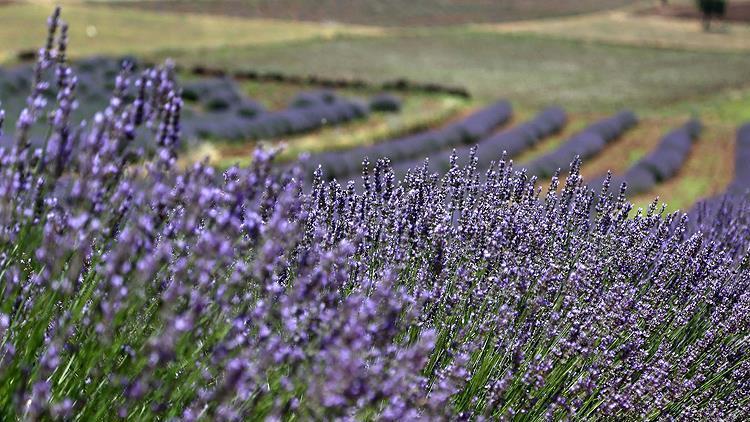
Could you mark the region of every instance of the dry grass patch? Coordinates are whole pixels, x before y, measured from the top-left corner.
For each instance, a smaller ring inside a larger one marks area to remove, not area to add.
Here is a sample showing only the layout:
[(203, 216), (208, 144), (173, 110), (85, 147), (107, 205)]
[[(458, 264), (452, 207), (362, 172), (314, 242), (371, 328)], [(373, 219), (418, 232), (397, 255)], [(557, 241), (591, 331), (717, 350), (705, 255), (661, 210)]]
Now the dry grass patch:
[[(296, 41), (308, 39), (331, 39), (343, 34), (356, 35), (377, 35), (383, 32), (379, 28), (350, 25), (305, 23), (265, 19), (246, 19), (218, 16), (160, 13), (137, 10), (73, 4), (65, 4), (65, 18), (69, 25), (71, 45), (76, 46), (69, 52), (76, 57), (94, 54), (135, 54), (158, 51), (167, 49), (182, 50), (228, 46), (243, 46)], [(18, 52), (31, 49), (35, 50), (45, 38), (46, 29), (43, 23), (52, 10), (52, 4), (28, 3), (5, 5), (0, 14), (0, 62), (13, 60)]]
[(750, 24), (724, 24), (721, 31), (704, 32), (700, 23), (695, 21), (659, 16), (649, 16), (639, 15), (630, 10), (617, 10), (580, 16), (498, 24), (474, 25), (475, 30), (511, 34), (532, 34), (550, 36), (556, 38), (630, 45), (697, 50), (750, 51)]

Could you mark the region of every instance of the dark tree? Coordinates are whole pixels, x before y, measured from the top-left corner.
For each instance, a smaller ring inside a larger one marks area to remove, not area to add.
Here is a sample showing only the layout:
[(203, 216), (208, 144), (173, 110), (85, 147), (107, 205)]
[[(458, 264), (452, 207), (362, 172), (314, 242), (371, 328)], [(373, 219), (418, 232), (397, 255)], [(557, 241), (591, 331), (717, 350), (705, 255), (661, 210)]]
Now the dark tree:
[(727, 4), (727, 0), (697, 0), (697, 4), (702, 14), (704, 30), (709, 30), (712, 19), (725, 17)]

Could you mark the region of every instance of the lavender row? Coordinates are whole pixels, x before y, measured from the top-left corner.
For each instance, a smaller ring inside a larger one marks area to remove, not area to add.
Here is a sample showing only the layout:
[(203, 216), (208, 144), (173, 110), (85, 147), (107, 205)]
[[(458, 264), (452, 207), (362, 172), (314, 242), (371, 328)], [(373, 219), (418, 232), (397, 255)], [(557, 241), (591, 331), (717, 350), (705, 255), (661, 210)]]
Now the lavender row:
[[(205, 78), (186, 82), (182, 88), (182, 95), (186, 102), (183, 106), (183, 138), (191, 142), (214, 138), (226, 140), (252, 140), (281, 137), (315, 130), (327, 125), (334, 125), (365, 117), (370, 113), (369, 105), (356, 100), (342, 97), (328, 90), (300, 92), (285, 110), (268, 111), (259, 103), (245, 95), (237, 84), (231, 78)], [(82, 101), (82, 106), (75, 110), (75, 118), (82, 118), (105, 106), (118, 74), (124, 65), (130, 68), (132, 72), (138, 72), (141, 65), (135, 58), (126, 57), (119, 59), (95, 56), (77, 61), (72, 67), (78, 76), (77, 85)], [(17, 114), (24, 105), (20, 93), (25, 91), (31, 83), (32, 70), (28, 65), (9, 69), (0, 69), (0, 94), (8, 98), (4, 106), (11, 116)], [(377, 107), (397, 111), (400, 106), (398, 99), (392, 96), (376, 96), (373, 100)], [(38, 144), (44, 134), (44, 130), (33, 128), (34, 139)], [(130, 86), (124, 96), (132, 100), (138, 93)], [(57, 93), (52, 86), (46, 99), (53, 99)]]
[(550, 177), (559, 169), (565, 170), (570, 162), (578, 156), (582, 159), (590, 158), (604, 149), (606, 145), (616, 139), (629, 129), (637, 124), (637, 118), (632, 111), (622, 111), (612, 116), (604, 119), (590, 125), (580, 132), (574, 135), (554, 151), (541, 156), (526, 164), (522, 165), (530, 175), (541, 177)]
[[(467, 165), (471, 156), (471, 149), (475, 147), (476, 166), (481, 169), (489, 168), (492, 162), (500, 160), (504, 153), (511, 158), (536, 145), (539, 141), (560, 131), (567, 122), (567, 116), (564, 110), (558, 107), (548, 107), (529, 120), (480, 140), (474, 145), (461, 147), (454, 150), (445, 150), (428, 156), (427, 171), (443, 174), (451, 168), (451, 157), (455, 154), (458, 165)], [(425, 160), (420, 158), (396, 163), (392, 165), (394, 173), (398, 176), (402, 176), (409, 170), (415, 170), (421, 167)]]
[(750, 123), (747, 123), (738, 128), (736, 137), (735, 158), (735, 172), (734, 177), (728, 188), (728, 193), (741, 194), (746, 193), (750, 188)]
[[(686, 160), (694, 141), (698, 138), (702, 129), (700, 121), (694, 119), (665, 135), (651, 152), (632, 166), (621, 176), (614, 176), (610, 183), (611, 189), (618, 189), (622, 183), (626, 183), (628, 195), (636, 195), (651, 190), (655, 185), (671, 178), (680, 170)], [(603, 179), (591, 184), (595, 187), (601, 186)]]
[(188, 138), (216, 138), (228, 140), (254, 140), (280, 137), (312, 131), (325, 126), (339, 124), (366, 117), (370, 112), (369, 107), (361, 102), (341, 97), (329, 91), (317, 91), (299, 94), (287, 108), (279, 111), (253, 112), (244, 101), (238, 101), (234, 107), (194, 115), (185, 121), (183, 128), (184, 136)]
[[(471, 95), (466, 88), (458, 86), (450, 86), (434, 83), (422, 83), (401, 78), (380, 83), (375, 83), (363, 79), (341, 78), (332, 78), (319, 75), (310, 75), (306, 76), (287, 74), (275, 71), (240, 70), (231, 73), (232, 77), (241, 80), (249, 80), (263, 82), (284, 83), (294, 85), (306, 85), (336, 89), (344, 89), (348, 88), (372, 91), (394, 91), (406, 94), (419, 92), (429, 94), (443, 94), (460, 97), (466, 99), (470, 99)], [(189, 70), (192, 74), (202, 76), (224, 77), (230, 74), (221, 68), (214, 68), (198, 65)]]
[(360, 147), (344, 151), (332, 151), (313, 156), (309, 161), (310, 165), (316, 167), (320, 165), (326, 178), (337, 178), (342, 179), (360, 172), (363, 160), (368, 159), (372, 162), (382, 158), (389, 158), (393, 163), (423, 157), (433, 152), (453, 147), (475, 143), (480, 139), (488, 135), (511, 118), (512, 108), (507, 101), (502, 100), (480, 110), (459, 121), (438, 129), (418, 133), (401, 138), (380, 142), (373, 145)]
[(374, 96), (369, 99), (369, 107), (371, 111), (376, 112), (399, 112), (402, 107), (402, 102), (400, 98), (394, 95), (386, 93), (382, 93)]
[[(750, 226), (750, 216), (743, 214), (746, 200), (750, 195), (750, 168), (748, 164), (750, 160), (750, 122), (739, 127), (736, 135), (735, 156), (734, 177), (724, 192), (718, 195), (698, 201), (691, 209), (689, 213), (695, 227), (720, 225), (721, 221), (729, 218), (736, 219), (743, 219), (744, 224)], [(727, 236), (723, 243), (733, 246), (735, 254), (743, 252), (742, 248), (744, 239), (750, 238), (750, 231), (741, 224), (737, 224), (732, 230), (727, 232)]]
[(245, 96), (236, 82), (228, 78), (207, 78), (203, 79), (186, 81), (183, 85), (182, 90), (182, 98), (190, 104), (194, 104), (201, 111), (217, 113), (229, 112), (247, 118), (252, 118), (268, 111), (261, 104), (256, 101)]

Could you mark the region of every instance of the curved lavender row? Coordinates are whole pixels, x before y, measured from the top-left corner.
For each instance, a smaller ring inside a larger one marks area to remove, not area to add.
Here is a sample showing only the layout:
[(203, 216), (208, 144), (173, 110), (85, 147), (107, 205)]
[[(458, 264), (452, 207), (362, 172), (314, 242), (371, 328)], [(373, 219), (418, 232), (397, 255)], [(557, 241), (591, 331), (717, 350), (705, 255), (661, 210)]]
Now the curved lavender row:
[(509, 120), (512, 114), (511, 105), (504, 99), (477, 111), (462, 120), (448, 125), (442, 128), (423, 132), (401, 138), (380, 142), (373, 145), (360, 147), (344, 151), (333, 151), (311, 156), (308, 162), (313, 169), (320, 165), (323, 169), (324, 177), (329, 179), (338, 178), (343, 179), (347, 176), (357, 174), (361, 171), (363, 162), (367, 157), (372, 163), (382, 158), (389, 158), (393, 163), (425, 156), (431, 152), (456, 146), (473, 143), (490, 133)]
[[(480, 140), (474, 145), (454, 149), (458, 165), (467, 165), (471, 155), (471, 149), (476, 147), (477, 168), (482, 169), (488, 168), (492, 162), (500, 160), (504, 152), (511, 158), (534, 146), (542, 139), (558, 132), (567, 124), (567, 115), (561, 107), (548, 107), (529, 120)], [(428, 156), (428, 171), (432, 172), (445, 173), (450, 169), (453, 150), (446, 150)], [(409, 170), (416, 170), (424, 164), (424, 159), (414, 159), (393, 164), (392, 168), (397, 177), (404, 175)]]
[(739, 194), (746, 193), (750, 188), (750, 122), (743, 125), (738, 129), (736, 137), (735, 160), (735, 172), (734, 177), (727, 190), (730, 193)]
[(392, 113), (400, 111), (402, 107), (402, 102), (401, 98), (391, 94), (387, 93), (381, 93), (373, 96), (369, 99), (368, 104), (371, 111), (376, 112), (387, 112)]
[(235, 81), (229, 78), (204, 78), (197, 80), (193, 80), (186, 82), (182, 85), (182, 98), (187, 101), (193, 102), (199, 105), (201, 109), (210, 112), (226, 112), (250, 118), (268, 111), (261, 104), (245, 95), (242, 90)]
[[(304, 91), (299, 93), (285, 110), (268, 111), (261, 104), (246, 96), (234, 80), (227, 78), (206, 78), (186, 82), (181, 95), (189, 103), (184, 107), (182, 119), (182, 138), (187, 141), (210, 139), (235, 140), (252, 140), (274, 138), (316, 130), (326, 125), (336, 125), (367, 116), (370, 111), (367, 105), (358, 101), (341, 97), (328, 90)], [(80, 118), (86, 117), (105, 106), (115, 78), (121, 67), (121, 62), (127, 62), (136, 71), (140, 65), (136, 59), (127, 57), (122, 59), (95, 56), (77, 61), (71, 67), (78, 76), (78, 88), (82, 103), (75, 117)], [(10, 69), (0, 68), (0, 95), (12, 96), (5, 106), (8, 111), (19, 112), (23, 106), (17, 94), (31, 83), (30, 76), (33, 72), (29, 65)], [(137, 94), (131, 86), (125, 96), (131, 98)], [(44, 135), (37, 130), (33, 131), (37, 138)], [(50, 97), (57, 94), (51, 86)], [(142, 145), (147, 143), (145, 139), (137, 139)]]
[(624, 132), (637, 124), (637, 118), (632, 111), (622, 111), (614, 115), (591, 124), (580, 132), (574, 135), (554, 151), (541, 156), (526, 164), (522, 164), (529, 174), (539, 177), (550, 177), (559, 169), (565, 170), (567, 165), (574, 160), (576, 156), (585, 159), (593, 156), (602, 150), (609, 143), (621, 136)]
[(724, 243), (734, 245), (735, 253), (744, 252), (740, 250), (744, 239), (750, 238), (750, 233), (744, 226), (750, 226), (750, 222), (746, 209), (746, 203), (750, 194), (750, 149), (750, 121), (738, 128), (736, 137), (735, 158), (735, 174), (727, 189), (721, 194), (698, 201), (690, 210), (691, 222), (695, 227), (721, 225), (726, 219), (738, 220), (743, 217), (742, 223), (727, 230), (727, 238)]
[[(632, 166), (622, 176), (614, 176), (609, 184), (612, 190), (619, 189), (622, 183), (627, 183), (627, 195), (635, 195), (648, 191), (657, 184), (669, 179), (677, 173), (684, 163), (694, 142), (701, 133), (702, 128), (699, 120), (693, 119), (678, 128), (673, 130), (664, 136), (656, 147), (647, 155)], [(604, 177), (590, 185), (596, 188), (601, 187)]]
[(750, 196), (746, 191), (739, 193), (726, 193), (710, 198), (699, 201), (688, 211), (689, 221), (689, 233), (720, 233), (721, 235), (712, 238), (716, 249), (725, 251), (730, 257), (735, 257), (735, 261), (746, 260), (744, 265), (748, 265), (748, 239), (750, 239)]
[[(232, 113), (212, 112), (195, 115), (183, 123), (183, 136), (190, 138), (216, 138), (230, 140), (254, 140), (278, 137), (312, 131), (327, 125), (336, 125), (367, 116), (370, 112), (369, 108), (361, 103), (331, 94), (324, 99), (299, 104), (300, 98), (310, 97), (303, 92), (289, 107), (283, 110), (267, 112), (258, 111), (246, 105), (246, 101), (238, 103), (238, 110)], [(248, 112), (243, 110), (252, 110)]]

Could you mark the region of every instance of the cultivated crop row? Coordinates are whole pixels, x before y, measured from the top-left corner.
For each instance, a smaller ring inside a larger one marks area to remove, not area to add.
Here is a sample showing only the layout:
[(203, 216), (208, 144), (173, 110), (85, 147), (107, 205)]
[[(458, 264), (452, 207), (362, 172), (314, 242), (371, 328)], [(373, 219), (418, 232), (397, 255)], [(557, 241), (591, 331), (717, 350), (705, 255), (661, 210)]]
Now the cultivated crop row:
[(424, 83), (402, 78), (381, 83), (374, 83), (365, 79), (347, 78), (334, 78), (318, 75), (301, 76), (275, 71), (243, 70), (228, 72), (223, 69), (200, 65), (189, 69), (191, 73), (198, 76), (225, 77), (230, 76), (235, 79), (265, 82), (283, 83), (293, 85), (305, 85), (338, 89), (362, 89), (370, 91), (393, 91), (405, 93), (419, 93), (450, 95), (468, 99), (472, 97), (469, 91), (462, 87), (445, 85), (436, 83)]
[[(750, 171), (747, 166), (750, 159), (750, 121), (738, 128), (736, 137), (734, 177), (724, 192), (718, 195), (698, 201), (689, 212), (690, 222), (694, 232), (702, 229), (719, 230), (729, 221), (733, 222), (731, 229), (723, 229), (724, 235), (718, 244), (730, 254), (737, 257), (747, 254), (748, 250), (746, 242), (750, 237), (750, 212), (748, 212), (748, 198), (750, 198)], [(746, 257), (743, 266), (750, 266), (750, 258)]]
[(737, 134), (735, 152), (735, 172), (734, 177), (727, 191), (734, 194), (743, 194), (750, 186), (750, 123), (747, 123), (738, 129)]
[(719, 208), (722, 201), (731, 197), (733, 201), (746, 195), (750, 189), (750, 167), (747, 166), (750, 159), (750, 122), (748, 122), (738, 128), (736, 136), (734, 174), (733, 178), (723, 193), (712, 198), (708, 198), (695, 205), (694, 210), (706, 207)]
[[(332, 91), (322, 90), (300, 92), (284, 110), (268, 111), (262, 105), (245, 95), (237, 84), (230, 78), (207, 77), (187, 81), (182, 88), (182, 96), (186, 100), (182, 112), (182, 138), (187, 141), (198, 141), (212, 138), (226, 140), (254, 140), (275, 138), (312, 131), (325, 126), (335, 125), (366, 117), (371, 111), (397, 111), (401, 108), (399, 99), (389, 95), (376, 95), (369, 104), (340, 96)], [(104, 107), (111, 91), (115, 88), (116, 78), (124, 66), (133, 74), (138, 75), (141, 64), (134, 58), (115, 59), (104, 57), (92, 57), (78, 61), (70, 68), (75, 69), (77, 89), (81, 98), (81, 106), (73, 112), (76, 118), (87, 116)], [(31, 85), (34, 71), (28, 64), (9, 69), (0, 68), (0, 95), (7, 98), (4, 107), (13, 115), (18, 114), (24, 105), (21, 94)], [(42, 146), (43, 130), (32, 130), (33, 145)], [(132, 85), (123, 95), (132, 100), (138, 93)], [(57, 94), (54, 85), (47, 94), (46, 100), (54, 99)], [(141, 144), (145, 143), (143, 139), (137, 139)]]
[(510, 119), (513, 110), (507, 101), (501, 100), (475, 112), (459, 121), (447, 125), (438, 129), (422, 132), (401, 138), (384, 141), (372, 145), (359, 147), (344, 151), (332, 151), (316, 155), (310, 158), (309, 163), (314, 167), (320, 165), (326, 178), (337, 178), (342, 179), (360, 172), (362, 168), (362, 163), (366, 158), (373, 162), (383, 158), (388, 158), (393, 162), (423, 158), (431, 153), (453, 147), (472, 144), (488, 135)]
[[(443, 174), (451, 168), (451, 157), (455, 156), (456, 162), (460, 165), (467, 165), (472, 155), (471, 150), (476, 149), (474, 155), (477, 167), (481, 169), (489, 168), (492, 162), (500, 160), (504, 152), (508, 158), (514, 157), (537, 144), (541, 140), (558, 132), (564, 127), (567, 121), (567, 116), (563, 109), (556, 107), (548, 107), (529, 120), (497, 133), (481, 139), (474, 144), (452, 149), (447, 149), (431, 154), (427, 158), (427, 171)], [(421, 167), (425, 160), (420, 158), (391, 164), (396, 175), (403, 175), (409, 170), (415, 170)]]
[[(701, 130), (701, 123), (697, 120), (691, 120), (680, 127), (666, 134), (652, 151), (632, 166), (622, 175), (612, 177), (609, 185), (611, 190), (618, 190), (622, 183), (626, 183), (628, 195), (636, 195), (640, 193), (647, 192), (657, 184), (672, 178), (680, 169), (686, 160), (694, 141), (699, 137)], [(603, 178), (591, 184), (594, 188), (602, 186)]]
[(604, 119), (590, 125), (578, 133), (574, 135), (555, 150), (539, 157), (526, 164), (522, 164), (529, 174), (539, 177), (551, 177), (558, 169), (565, 171), (568, 165), (577, 157), (583, 160), (594, 156), (604, 149), (607, 144), (615, 140), (626, 131), (637, 124), (637, 119), (634, 113), (627, 111), (622, 111), (612, 116)]
[[(200, 101), (204, 106), (204, 113), (196, 113), (186, 120), (183, 125), (184, 136), (188, 138), (217, 138), (227, 140), (253, 140), (275, 138), (312, 131), (325, 126), (334, 125), (365, 117), (370, 113), (369, 107), (363, 103), (341, 97), (330, 91), (316, 91), (299, 93), (286, 109), (275, 111), (265, 111), (255, 103), (243, 97), (234, 89), (223, 89), (216, 87), (206, 88), (205, 94)], [(192, 89), (186, 92), (201, 92)]]

